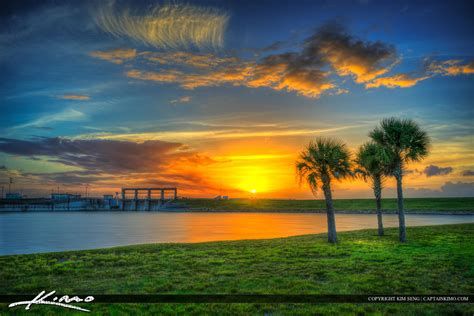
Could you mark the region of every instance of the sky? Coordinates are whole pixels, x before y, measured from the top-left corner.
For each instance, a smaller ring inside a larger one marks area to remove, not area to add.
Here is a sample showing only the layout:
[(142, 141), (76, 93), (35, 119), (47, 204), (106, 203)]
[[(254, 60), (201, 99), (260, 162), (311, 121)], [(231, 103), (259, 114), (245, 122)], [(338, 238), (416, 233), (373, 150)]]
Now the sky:
[[(404, 178), (405, 195), (409, 197), (436, 196), (474, 196), (473, 100), (474, 96), (474, 43), (472, 39), (474, 5), (472, 1), (277, 1), (176, 1), (13, 1), (3, 6), (0, 17), (0, 186), (7, 190), (9, 179), (13, 179), (12, 190), (35, 198), (57, 190), (84, 194), (86, 184), (91, 195), (112, 194), (122, 187), (178, 187), (180, 196), (195, 197), (217, 196), (298, 199), (314, 198), (307, 186), (298, 184), (295, 175), (295, 161), (308, 142), (318, 136), (334, 137), (344, 141), (354, 153), (368, 138), (368, 134), (384, 117), (414, 118), (432, 139), (429, 156), (421, 162), (410, 164)], [(334, 197), (339, 198), (364, 198), (372, 196), (370, 187), (360, 179), (334, 183)], [(394, 181), (388, 178), (383, 196), (395, 197)]]

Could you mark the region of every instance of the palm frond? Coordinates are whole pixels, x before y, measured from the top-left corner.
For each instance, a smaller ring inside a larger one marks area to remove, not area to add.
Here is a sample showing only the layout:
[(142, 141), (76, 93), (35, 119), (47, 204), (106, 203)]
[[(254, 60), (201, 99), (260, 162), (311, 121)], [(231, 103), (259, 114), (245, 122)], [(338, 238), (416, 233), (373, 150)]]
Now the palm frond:
[(305, 179), (314, 194), (316, 193), (318, 184), (322, 184), (323, 180), (328, 181), (331, 179), (341, 179), (353, 176), (351, 169), (352, 165), (350, 157), (350, 153), (346, 145), (342, 142), (338, 140), (324, 137), (319, 137), (309, 143), (305, 150), (301, 153), (296, 165), (296, 174), (300, 184), (304, 181)]
[(400, 119), (392, 117), (381, 121), (380, 126), (376, 127), (369, 135), (373, 142), (382, 146), (383, 150), (381, 156), (388, 167), (393, 169), (395, 165), (402, 165), (411, 161), (419, 161), (428, 155), (430, 143), (430, 139), (428, 135), (416, 122), (411, 119)]

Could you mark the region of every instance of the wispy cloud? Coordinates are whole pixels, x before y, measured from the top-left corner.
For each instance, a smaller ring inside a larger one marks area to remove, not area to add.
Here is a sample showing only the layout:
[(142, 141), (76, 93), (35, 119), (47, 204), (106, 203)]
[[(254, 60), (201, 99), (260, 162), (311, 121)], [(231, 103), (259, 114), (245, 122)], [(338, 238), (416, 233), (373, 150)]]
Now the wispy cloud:
[(60, 112), (52, 114), (45, 115), (39, 118), (24, 124), (18, 125), (12, 128), (17, 129), (31, 127), (43, 127), (49, 124), (57, 122), (74, 121), (78, 121), (82, 120), (86, 118), (85, 114), (79, 111), (72, 109), (67, 109)]
[(185, 103), (189, 103), (191, 100), (192, 99), (191, 96), (184, 96), (177, 99), (171, 100), (170, 103), (172, 104)]
[(138, 142), (142, 142), (148, 140), (181, 141), (189, 141), (199, 139), (233, 139), (244, 138), (267, 137), (307, 136), (317, 135), (322, 133), (326, 133), (359, 128), (366, 127), (366, 124), (350, 125), (329, 128), (314, 129), (304, 128), (294, 128), (290, 127), (282, 128), (263, 128), (259, 130), (255, 130), (255, 128), (241, 128), (219, 129), (183, 131), (164, 131), (150, 132), (117, 134), (107, 133), (96, 133), (92, 134), (78, 135), (76, 139), (103, 139), (118, 140)]
[(142, 54), (145, 59), (155, 62), (159, 64), (168, 65), (184, 65), (196, 68), (204, 68), (215, 67), (221, 65), (232, 63), (236, 63), (240, 60), (235, 57), (219, 57), (213, 54), (208, 53), (206, 54), (200, 54), (188, 52), (163, 52), (159, 53), (155, 52), (143, 52)]
[(216, 9), (184, 4), (175, 4), (157, 5), (143, 13), (134, 12), (129, 8), (118, 8), (114, 1), (96, 9), (95, 20), (97, 25), (104, 31), (116, 37), (126, 37), (145, 44), (159, 48), (186, 48), (190, 47), (205, 48), (217, 48), (222, 47), (224, 40), (224, 35), (229, 17), (226, 13)]
[(90, 56), (98, 58), (112, 62), (116, 64), (122, 64), (125, 60), (134, 58), (138, 55), (135, 49), (112, 49), (114, 50), (100, 51), (94, 51), (90, 52)]
[(86, 95), (70, 94), (66, 95), (62, 95), (58, 96), (55, 97), (59, 99), (72, 100), (85, 101), (90, 100), (90, 96)]

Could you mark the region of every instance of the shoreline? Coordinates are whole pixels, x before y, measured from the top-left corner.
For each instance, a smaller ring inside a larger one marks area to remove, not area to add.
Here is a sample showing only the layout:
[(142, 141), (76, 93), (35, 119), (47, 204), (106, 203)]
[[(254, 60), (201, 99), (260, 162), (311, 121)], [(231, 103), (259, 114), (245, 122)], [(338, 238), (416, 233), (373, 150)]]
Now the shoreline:
[[(302, 213), (325, 214), (327, 210), (321, 209), (287, 209), (283, 210), (279, 209), (253, 209), (237, 210), (217, 209), (203, 208), (197, 208), (184, 211), (168, 210), (162, 210), (159, 212), (186, 212), (193, 213), (191, 212), (202, 213), (206, 212), (213, 213)], [(426, 210), (405, 210), (406, 215), (414, 214), (415, 215), (474, 215), (474, 210), (456, 211), (448, 211)], [(376, 210), (335, 210), (335, 214), (376, 214)], [(382, 210), (382, 214), (398, 214), (398, 211), (394, 210)]]
[[(141, 243), (121, 245), (117, 245), (108, 247), (77, 249), (54, 251), (25, 253), (0, 254), (0, 260), (6, 257), (21, 256), (53, 255), (83, 252), (99, 252), (119, 250), (127, 248), (139, 247), (168, 246), (198, 246), (206, 244), (219, 244), (245, 242), (268, 242), (296, 238), (302, 238), (321, 237), (326, 238), (328, 232), (322, 232), (318, 233), (314, 233), (265, 238), (255, 238), (233, 239), (214, 240), (191, 242), (161, 242)], [(470, 226), (474, 227), (474, 223), (457, 223), (455, 224), (425, 225), (417, 226), (409, 226), (410, 229), (425, 228), (433, 228), (463, 226)], [(359, 229), (338, 231), (338, 235), (347, 235), (364, 233), (369, 232), (374, 232), (373, 236), (378, 237), (375, 233), (377, 232), (377, 228), (363, 228)], [(398, 231), (398, 227), (386, 227), (384, 231)]]
[[(152, 211), (137, 210), (139, 211), (129, 210), (126, 211), (110, 209), (98, 209), (90, 210), (86, 209), (66, 210), (31, 210), (27, 211), (17, 210), (10, 210), (0, 209), (0, 213), (42, 213), (47, 212), (51, 213), (84, 212), (101, 212), (120, 213), (124, 212), (131, 213), (149, 213), (147, 212), (162, 213), (213, 213), (217, 214), (222, 213), (291, 213), (314, 214), (325, 214), (327, 210), (321, 209), (243, 209), (238, 209), (234, 210), (224, 209), (200, 208), (172, 208)], [(410, 209), (404, 211), (406, 215), (474, 215), (474, 210), (443, 211), (439, 210), (408, 210)], [(336, 214), (370, 214), (376, 215), (376, 210), (335, 210)], [(394, 210), (382, 210), (382, 214), (398, 214), (398, 211)]]

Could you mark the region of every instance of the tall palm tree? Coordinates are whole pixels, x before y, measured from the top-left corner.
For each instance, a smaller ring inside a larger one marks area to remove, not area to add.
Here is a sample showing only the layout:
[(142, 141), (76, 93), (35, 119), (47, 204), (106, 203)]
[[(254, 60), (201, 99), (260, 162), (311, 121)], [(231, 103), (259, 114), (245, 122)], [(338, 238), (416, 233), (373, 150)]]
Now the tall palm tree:
[(301, 184), (305, 180), (308, 184), (313, 194), (316, 195), (319, 185), (324, 194), (326, 203), (328, 230), (328, 243), (337, 243), (336, 227), (331, 188), (331, 181), (334, 179), (338, 180), (352, 175), (351, 170), (350, 153), (345, 144), (337, 140), (322, 137), (318, 137), (314, 142), (310, 142), (304, 151), (300, 154), (300, 158), (296, 163), (296, 174)]
[(378, 226), (378, 232), (379, 236), (383, 236), (384, 232), (381, 207), (381, 200), (383, 185), (386, 175), (389, 175), (389, 171), (388, 167), (384, 162), (384, 148), (378, 144), (373, 142), (369, 142), (362, 145), (357, 153), (355, 161), (357, 167), (355, 171), (356, 176), (360, 177), (365, 181), (369, 183), (373, 190), (376, 202), (376, 207)]
[(369, 135), (375, 143), (382, 145), (384, 149), (384, 158), (389, 164), (392, 171), (392, 175), (396, 178), (397, 186), (398, 211), (399, 219), (399, 238), (401, 242), (406, 242), (406, 230), (403, 200), (403, 195), (402, 180), (405, 168), (407, 163), (420, 161), (428, 155), (428, 148), (430, 143), (430, 139), (426, 132), (414, 121), (410, 119), (400, 119), (392, 117), (382, 120), (379, 127), (376, 127)]

